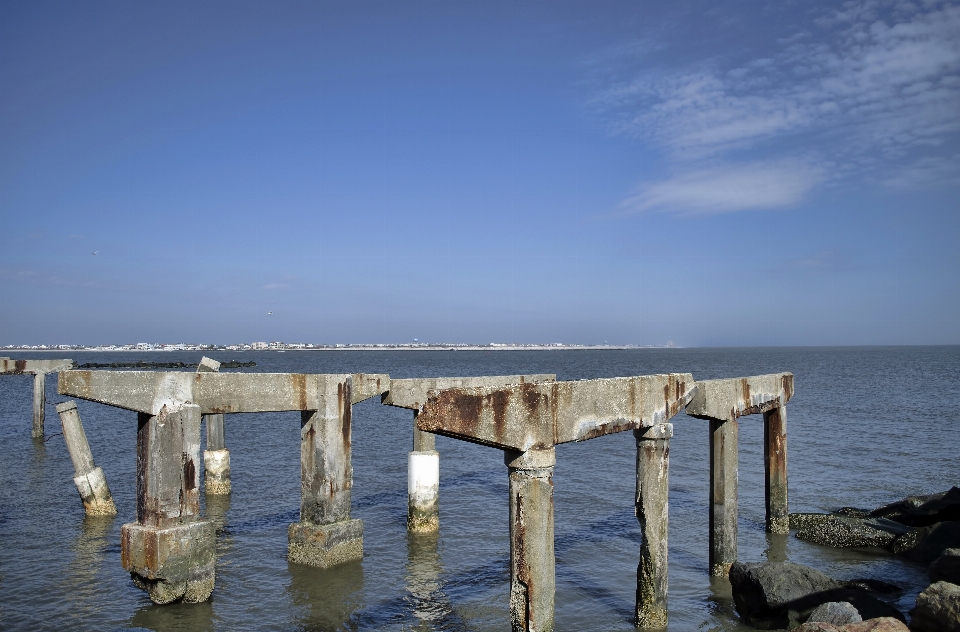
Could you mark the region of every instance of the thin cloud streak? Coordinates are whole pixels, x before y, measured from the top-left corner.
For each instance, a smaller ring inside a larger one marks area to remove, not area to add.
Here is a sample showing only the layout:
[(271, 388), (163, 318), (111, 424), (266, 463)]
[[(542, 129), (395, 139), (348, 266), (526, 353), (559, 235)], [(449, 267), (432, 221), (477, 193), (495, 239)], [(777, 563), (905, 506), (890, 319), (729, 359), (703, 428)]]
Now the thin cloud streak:
[[(656, 74), (646, 72), (601, 91), (592, 104), (613, 119), (612, 131), (652, 143), (666, 152), (679, 176), (640, 187), (645, 192), (624, 201), (621, 208), (717, 212), (782, 207), (797, 203), (803, 195), (827, 179), (855, 179), (881, 182), (896, 188), (957, 183), (956, 173), (948, 165), (960, 124), (960, 7), (940, 2), (920, 8), (911, 4), (863, 2), (812, 22), (793, 36), (777, 40), (777, 50), (725, 68), (721, 59)], [(778, 167), (761, 168), (759, 163), (792, 160), (800, 154), (813, 167), (810, 173), (787, 176)], [(736, 194), (730, 188), (738, 182), (757, 182), (758, 190)], [(780, 181), (787, 186), (780, 192), (765, 189), (767, 184)], [(734, 166), (706, 168), (729, 160)], [(830, 174), (829, 178), (810, 175), (817, 171)], [(637, 51), (652, 50), (650, 45), (634, 47)], [(708, 203), (705, 187), (714, 186)], [(682, 186), (696, 186), (696, 191), (681, 191)], [(643, 61), (639, 52), (629, 62)], [(735, 166), (744, 162), (755, 163), (750, 167)]]

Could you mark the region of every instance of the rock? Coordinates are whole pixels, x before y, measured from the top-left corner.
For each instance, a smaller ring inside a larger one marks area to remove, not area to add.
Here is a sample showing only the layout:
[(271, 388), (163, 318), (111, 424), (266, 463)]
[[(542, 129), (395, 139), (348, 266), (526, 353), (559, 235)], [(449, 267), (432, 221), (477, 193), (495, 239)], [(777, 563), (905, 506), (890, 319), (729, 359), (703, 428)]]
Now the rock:
[(910, 632), (908, 627), (903, 623), (895, 618), (887, 617), (877, 618), (861, 622), (842, 625), (818, 622), (808, 622), (794, 629), (793, 632)]
[(842, 507), (833, 512), (834, 514), (856, 518), (867, 518), (870, 514), (872, 510), (849, 507)]
[(895, 554), (901, 555), (916, 562), (929, 563), (935, 560), (949, 548), (960, 548), (960, 521), (938, 523), (930, 526), (918, 528), (895, 538), (890, 547)]
[(960, 520), (960, 488), (954, 487), (943, 493), (921, 496), (911, 496), (903, 499), (870, 512), (870, 517), (884, 517), (911, 527), (925, 527), (940, 522)]
[(842, 582), (845, 588), (849, 588), (856, 589), (879, 594), (894, 594), (902, 592), (903, 588), (897, 585), (885, 581), (867, 578), (859, 578), (857, 579), (849, 580)]
[(795, 536), (800, 539), (827, 546), (838, 547), (885, 547), (891, 545), (896, 536), (908, 532), (908, 528), (898, 523), (884, 518), (874, 519), (863, 519), (833, 514), (806, 514), (797, 522), (802, 525)]
[(732, 567), (729, 575), (733, 590), (734, 601), (738, 614), (749, 624), (762, 629), (786, 628), (803, 621), (820, 605), (827, 602), (843, 601), (852, 604), (863, 618), (871, 618), (887, 616), (905, 620), (899, 611), (862, 590), (853, 589), (812, 568), (788, 562), (774, 563), (748, 564), (737, 562)]
[(932, 582), (944, 581), (960, 585), (960, 548), (951, 548), (946, 550), (933, 562), (928, 573)]
[(915, 608), (911, 612), (911, 628), (917, 632), (960, 632), (960, 586), (947, 582), (941, 581), (933, 584), (918, 595)]
[(826, 602), (815, 608), (806, 622), (820, 622), (838, 625), (861, 622), (862, 619), (859, 613), (853, 605), (847, 602)]

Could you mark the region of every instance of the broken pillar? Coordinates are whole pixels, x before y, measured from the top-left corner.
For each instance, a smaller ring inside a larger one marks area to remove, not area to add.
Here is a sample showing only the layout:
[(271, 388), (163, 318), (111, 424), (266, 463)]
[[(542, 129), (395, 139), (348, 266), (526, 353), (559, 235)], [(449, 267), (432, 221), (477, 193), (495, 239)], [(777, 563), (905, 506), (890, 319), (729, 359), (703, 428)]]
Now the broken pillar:
[(669, 443), (673, 433), (673, 426), (668, 422), (634, 430), (637, 447), (636, 515), (640, 524), (642, 537), (637, 576), (636, 602), (634, 623), (637, 627), (651, 629), (666, 629), (668, 621), (667, 599), (668, 595), (668, 521), (669, 469)]
[(71, 369), (74, 361), (68, 359), (38, 360), (16, 360), (6, 357), (0, 357), (0, 374), (34, 374), (34, 380), (32, 430), (32, 438), (37, 439), (43, 439), (44, 435), (45, 399), (45, 377), (46, 373), (63, 371)]
[(766, 531), (775, 534), (789, 534), (787, 467), (787, 415), (786, 406), (780, 406), (764, 413), (765, 492)]
[(555, 381), (555, 375), (550, 374), (465, 377), (419, 378), (391, 380), (390, 389), (381, 397), (381, 404), (410, 409), (414, 411), (413, 449), (408, 455), (408, 508), (407, 523), (408, 531), (415, 533), (429, 533), (439, 531), (439, 453), (435, 448), (435, 435), (417, 428), (416, 423), (418, 411), (428, 398), (427, 392), (450, 388), (479, 387), (488, 387), (548, 381)]
[[(413, 434), (413, 450), (408, 455), (408, 510), (407, 527), (409, 531), (419, 533), (439, 531), (439, 453), (435, 448), (435, 437), (432, 433), (420, 431), (414, 425)], [(414, 422), (417, 413), (414, 411)]]
[(74, 481), (83, 504), (85, 513), (90, 516), (99, 516), (116, 515), (117, 510), (103, 472), (101, 468), (96, 466), (74, 400), (57, 405), (56, 409), (60, 417), (65, 441), (75, 470)]
[(363, 524), (361, 520), (350, 518), (352, 481), (351, 442), (352, 376), (321, 375), (317, 410), (303, 411), (301, 425), (301, 506), (300, 521), (289, 526), (288, 534), (288, 559), (292, 562), (323, 568), (363, 558)]
[(511, 550), (510, 557), (510, 571), (511, 575), (510, 606), (513, 632), (546, 632), (554, 629), (555, 578), (553, 472), (556, 461), (555, 448), (523, 451), (504, 450), (504, 461), (508, 468), (510, 503), (509, 513)]
[(138, 413), (137, 459), (137, 522), (123, 525), (121, 529), (121, 562), (139, 588), (145, 590), (154, 603), (162, 604), (181, 599), (185, 602), (196, 603), (206, 601), (211, 595), (215, 581), (215, 533), (212, 523), (200, 519), (199, 488), (199, 461), (201, 408), (196, 404), (162, 405), (158, 414)]
[[(213, 495), (226, 495), (231, 493), (230, 464), (230, 452), (225, 448), (224, 429), (224, 415), (220, 413), (203, 414), (204, 423), (206, 430), (206, 448), (204, 452), (204, 473), (205, 493)], [(198, 365), (197, 373), (203, 373), (218, 372), (222, 363), (204, 356)]]
[(737, 557), (738, 492), (737, 487), (738, 453), (738, 419), (753, 414), (764, 414), (765, 439), (767, 530), (780, 534), (787, 525), (786, 465), (786, 416), (784, 408), (794, 392), (793, 376), (790, 372), (749, 377), (698, 381), (695, 395), (686, 407), (687, 415), (710, 421), (710, 573), (716, 576), (727, 576), (730, 567)]

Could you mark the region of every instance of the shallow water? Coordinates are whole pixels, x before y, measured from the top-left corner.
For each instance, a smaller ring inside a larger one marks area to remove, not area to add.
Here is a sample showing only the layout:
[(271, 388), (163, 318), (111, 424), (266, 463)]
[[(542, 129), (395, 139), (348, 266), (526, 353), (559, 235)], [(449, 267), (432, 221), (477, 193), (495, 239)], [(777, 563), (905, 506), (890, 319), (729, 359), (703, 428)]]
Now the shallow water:
[[(406, 461), (411, 442), (412, 413), (369, 400), (353, 408), (353, 516), (365, 520), (364, 560), (325, 571), (289, 564), (285, 559), (288, 525), (299, 518), (299, 413), (228, 415), (225, 423), (234, 491), (229, 499), (205, 501), (204, 514), (218, 524), (217, 585), (210, 603), (153, 606), (120, 567), (119, 526), (135, 518), (136, 414), (80, 400), (79, 410), (95, 459), (107, 475), (120, 515), (113, 519), (86, 519), (72, 480), (73, 472), (53, 405), (67, 399), (56, 394), (55, 376), (47, 378), (47, 442), (38, 444), (30, 439), (32, 376), (0, 376), (0, 628), (105, 630), (137, 628), (155, 630), (509, 630), (507, 478), (500, 451), (438, 436), (441, 459), (441, 529), (439, 537), (410, 537), (406, 531)], [(553, 373), (563, 380), (683, 371), (702, 379), (793, 371), (797, 391), (787, 410), (790, 511), (824, 511), (841, 506), (875, 507), (909, 494), (939, 492), (960, 482), (960, 347), (882, 348), (646, 349), (623, 351), (336, 351), (213, 353), (216, 360), (256, 360), (256, 372), (386, 372), (395, 377)], [(640, 533), (633, 511), (635, 444), (630, 432), (558, 447), (555, 479), (558, 630), (602, 631), (631, 630)], [(707, 422), (675, 416), (670, 475), (670, 630), (742, 630), (732, 606), (728, 582), (707, 576), (708, 446)], [(875, 551), (828, 549), (764, 532), (762, 419), (755, 415), (740, 420), (740, 560), (786, 559), (808, 564), (838, 578), (871, 577), (898, 583), (906, 589), (894, 604), (906, 613), (925, 584), (926, 569)], [(88, 353), (69, 353), (77, 362), (198, 361), (201, 353)], [(50, 357), (54, 354), (10, 354), (15, 357)]]

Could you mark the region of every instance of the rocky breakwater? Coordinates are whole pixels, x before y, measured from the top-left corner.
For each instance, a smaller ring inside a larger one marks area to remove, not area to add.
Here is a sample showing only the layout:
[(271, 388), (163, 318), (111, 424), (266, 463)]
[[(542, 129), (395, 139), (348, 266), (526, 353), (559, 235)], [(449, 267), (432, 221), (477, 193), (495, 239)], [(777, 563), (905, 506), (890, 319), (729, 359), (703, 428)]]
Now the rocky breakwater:
[[(911, 616), (910, 629), (916, 632), (960, 632), (960, 488), (954, 487), (945, 492), (922, 496), (912, 496), (873, 510), (845, 507), (828, 514), (798, 513), (790, 515), (790, 525), (799, 539), (834, 547), (883, 548), (898, 556), (916, 563), (930, 564), (929, 573), (932, 584), (919, 594)], [(822, 627), (802, 627), (806, 631), (832, 631), (830, 622), (811, 624)], [(862, 625), (852, 622), (836, 630), (861, 630), (850, 626)]]
[(824, 618), (826, 622), (851, 623), (886, 617), (905, 623), (906, 619), (901, 612), (880, 597), (893, 596), (900, 592), (898, 587), (876, 580), (862, 579), (847, 581), (836, 580), (813, 568), (788, 562), (750, 564), (738, 562), (731, 567), (730, 576), (736, 610), (746, 623), (760, 629), (791, 629), (811, 619)]

